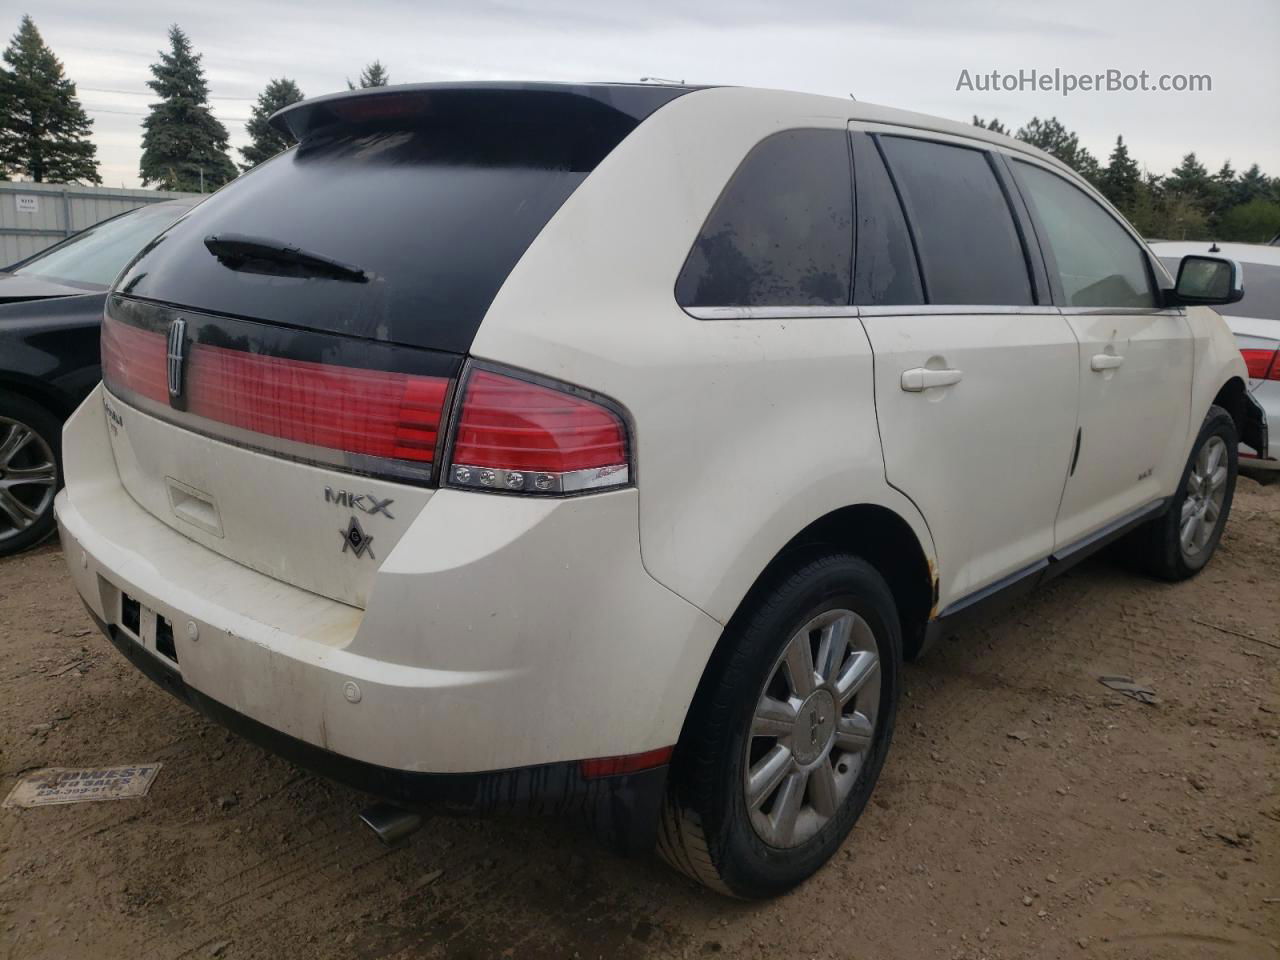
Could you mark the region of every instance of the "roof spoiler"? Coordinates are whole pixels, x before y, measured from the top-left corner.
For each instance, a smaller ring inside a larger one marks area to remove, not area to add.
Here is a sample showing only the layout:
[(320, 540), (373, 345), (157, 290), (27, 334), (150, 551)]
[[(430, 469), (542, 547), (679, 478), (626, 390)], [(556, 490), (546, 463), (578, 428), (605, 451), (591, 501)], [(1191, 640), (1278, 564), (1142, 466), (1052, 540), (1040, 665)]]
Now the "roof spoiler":
[(546, 112), (584, 122), (596, 117), (615, 123), (623, 120), (633, 126), (670, 101), (697, 88), (689, 86), (638, 84), (569, 84), (528, 82), (524, 83), (432, 83), (399, 85), (340, 92), (298, 102), (275, 112), (269, 120), (272, 127), (301, 141), (323, 129), (370, 125), (412, 125), (482, 116), (497, 122), (509, 119), (526, 121)]

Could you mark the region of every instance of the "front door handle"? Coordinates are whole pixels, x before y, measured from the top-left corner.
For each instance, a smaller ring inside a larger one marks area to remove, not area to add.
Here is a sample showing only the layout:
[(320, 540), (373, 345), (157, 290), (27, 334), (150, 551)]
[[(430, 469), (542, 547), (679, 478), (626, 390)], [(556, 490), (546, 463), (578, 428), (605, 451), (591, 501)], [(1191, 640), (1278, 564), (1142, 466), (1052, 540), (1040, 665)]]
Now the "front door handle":
[(960, 382), (963, 376), (962, 370), (956, 369), (912, 368), (903, 372), (901, 376), (901, 389), (908, 392), (921, 392), (927, 388), (949, 386)]
[(1094, 371), (1104, 371), (1118, 368), (1124, 363), (1124, 357), (1119, 355), (1102, 353), (1093, 356), (1091, 360), (1091, 369)]

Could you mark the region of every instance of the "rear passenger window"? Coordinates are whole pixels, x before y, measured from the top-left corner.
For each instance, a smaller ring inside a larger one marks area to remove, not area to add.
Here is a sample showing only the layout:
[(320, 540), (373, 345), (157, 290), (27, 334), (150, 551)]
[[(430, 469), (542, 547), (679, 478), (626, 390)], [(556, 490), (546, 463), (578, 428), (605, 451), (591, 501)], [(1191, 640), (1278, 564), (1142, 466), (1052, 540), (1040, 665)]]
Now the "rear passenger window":
[(844, 130), (791, 130), (772, 135), (753, 148), (726, 185), (687, 258), (676, 284), (676, 301), (682, 306), (811, 306), (848, 305), (850, 297), (852, 248), (852, 195), (848, 140)]
[(923, 274), (929, 304), (1028, 305), (1034, 303), (1024, 252), (1010, 208), (986, 154), (977, 149), (888, 135), (879, 141), (909, 217)]
[(1015, 160), (1013, 164), (1018, 181), (1044, 228), (1062, 286), (1065, 306), (1096, 307), (1156, 307), (1146, 255), (1138, 244), (1105, 209), (1081, 190), (1060, 177), (1034, 165)]
[(860, 305), (912, 305), (924, 303), (915, 253), (900, 204), (879, 153), (870, 137), (862, 133), (854, 133), (852, 139), (855, 179), (856, 242), (854, 303)]

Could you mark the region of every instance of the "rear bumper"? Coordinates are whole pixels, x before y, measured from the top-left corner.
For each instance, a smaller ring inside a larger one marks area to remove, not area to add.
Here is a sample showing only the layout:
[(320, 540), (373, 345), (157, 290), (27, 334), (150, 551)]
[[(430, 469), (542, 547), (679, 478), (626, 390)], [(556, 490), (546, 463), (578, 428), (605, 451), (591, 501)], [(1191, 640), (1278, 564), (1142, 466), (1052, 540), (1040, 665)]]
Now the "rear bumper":
[(438, 774), (411, 772), (364, 763), (293, 738), (240, 713), (188, 686), (177, 669), (170, 667), (117, 628), (106, 623), (89, 608), (91, 618), (119, 652), (153, 682), (202, 715), (267, 750), (320, 775), (409, 808), (431, 812), (439, 810), (480, 814), (577, 815), (586, 821), (598, 837), (627, 854), (652, 848), (668, 772), (667, 764), (636, 772), (595, 779), (584, 778), (579, 763), (568, 762), (473, 774)]
[[(181, 535), (141, 508), (122, 487), (114, 466), (100, 394), (95, 392), (68, 422), (64, 439), (68, 484), (57, 500), (58, 522), (69, 571), (87, 607), (129, 659), (201, 712), (338, 779), (396, 801), (497, 809), (576, 804), (594, 808), (599, 791), (621, 798), (662, 777), (660, 773), (584, 781), (577, 762), (583, 759), (643, 753), (673, 744), (720, 625), (649, 577), (640, 561), (636, 491), (550, 502), (450, 491), (436, 493), (381, 564), (365, 611), (317, 596), (245, 567)], [(176, 663), (120, 629), (125, 595), (171, 623)]]

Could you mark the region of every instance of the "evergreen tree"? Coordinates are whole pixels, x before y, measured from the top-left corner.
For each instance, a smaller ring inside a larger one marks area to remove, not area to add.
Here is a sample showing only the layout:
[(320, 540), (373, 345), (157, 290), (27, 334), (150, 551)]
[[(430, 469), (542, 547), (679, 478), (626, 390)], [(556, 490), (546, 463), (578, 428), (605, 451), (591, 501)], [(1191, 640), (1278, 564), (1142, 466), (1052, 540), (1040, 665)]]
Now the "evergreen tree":
[(1017, 131), (1016, 137), (1048, 153), (1074, 169), (1088, 180), (1095, 183), (1101, 178), (1101, 169), (1097, 161), (1088, 150), (1079, 145), (1078, 135), (1068, 130), (1054, 116), (1045, 122), (1034, 116), (1029, 123)]
[(1009, 135), (1009, 130), (996, 118), (987, 121), (975, 115), (972, 122), (974, 126), (996, 133), (1005, 135)]
[(1106, 168), (1101, 174), (1101, 189), (1103, 193), (1112, 204), (1126, 213), (1134, 208), (1141, 183), (1141, 173), (1137, 162), (1131, 158), (1122, 136), (1118, 136)]
[(1212, 195), (1211, 179), (1205, 166), (1197, 160), (1196, 153), (1192, 152), (1184, 156), (1182, 161), (1165, 180), (1165, 188), (1172, 194), (1179, 194), (1207, 209)]
[(1220, 170), (1210, 178), (1208, 198), (1210, 224), (1214, 233), (1218, 232), (1223, 214), (1233, 206), (1237, 176), (1228, 159), (1224, 163)]
[[(363, 69), (359, 78), (359, 88), (364, 89), (389, 85), (389, 73), (379, 60), (375, 60)], [(357, 86), (348, 79), (347, 83), (348, 89), (354, 90)]]
[(228, 153), (228, 132), (213, 115), (208, 105), (208, 89), (200, 63), (202, 56), (193, 52), (189, 39), (176, 24), (169, 29), (170, 50), (160, 52), (160, 61), (150, 66), (153, 77), (147, 84), (161, 97), (161, 102), (150, 105), (150, 114), (144, 119), (143, 152), (140, 167), (141, 183), (162, 189), (187, 191), (214, 190), (234, 178), (238, 172)]
[(252, 141), (248, 146), (238, 148), (245, 162), (241, 166), (244, 171), (286, 149), (296, 141), (292, 137), (273, 128), (269, 123), (269, 119), (275, 112), (303, 99), (303, 94), (294, 81), (286, 77), (269, 81), (251, 111), (251, 116), (245, 127)]
[(0, 171), (28, 175), (33, 181), (102, 183), (97, 168), (96, 147), (88, 138), (92, 124), (76, 97), (75, 83), (64, 76), (63, 65), (46, 45), (29, 14), (25, 16), (2, 57), (9, 68), (0, 70)]
[(1242, 205), (1260, 197), (1265, 198), (1271, 193), (1271, 185), (1265, 175), (1261, 173), (1259, 166), (1255, 163), (1239, 177), (1234, 187), (1232, 200), (1235, 205)]

